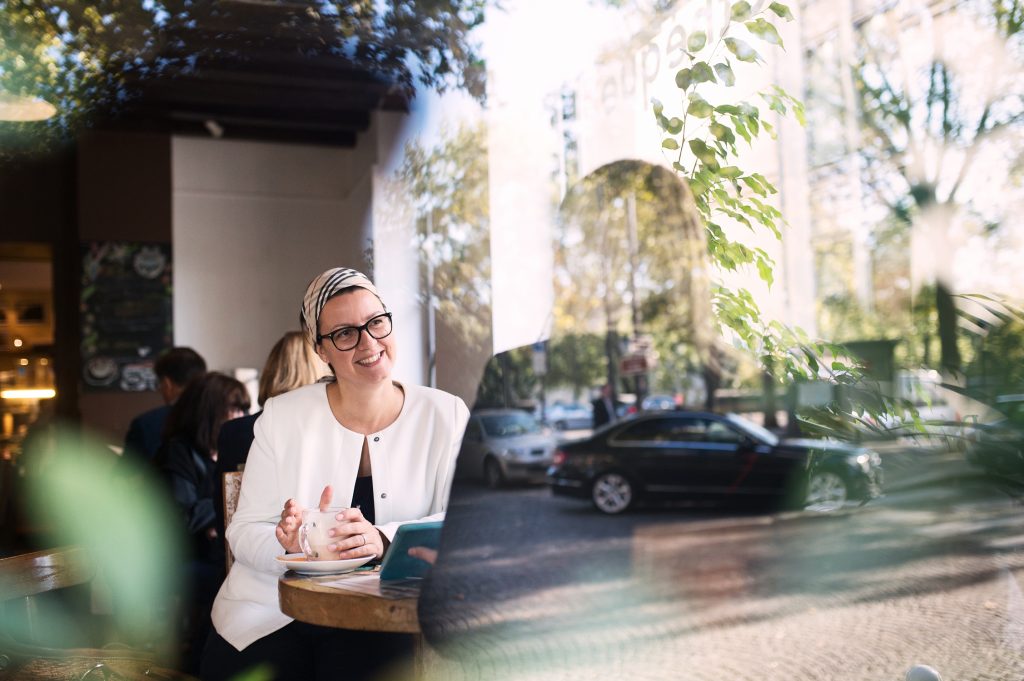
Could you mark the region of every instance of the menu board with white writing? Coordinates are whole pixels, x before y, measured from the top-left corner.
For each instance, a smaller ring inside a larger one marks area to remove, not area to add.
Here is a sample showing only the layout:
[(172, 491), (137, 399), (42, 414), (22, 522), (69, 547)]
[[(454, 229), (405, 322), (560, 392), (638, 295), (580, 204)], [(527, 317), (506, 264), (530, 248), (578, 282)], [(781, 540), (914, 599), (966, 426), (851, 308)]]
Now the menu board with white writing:
[(153, 368), (155, 359), (172, 344), (172, 285), (170, 244), (101, 241), (82, 243), (81, 323), (82, 327), (81, 357), (83, 386), (89, 391), (135, 391), (156, 390), (157, 381)]

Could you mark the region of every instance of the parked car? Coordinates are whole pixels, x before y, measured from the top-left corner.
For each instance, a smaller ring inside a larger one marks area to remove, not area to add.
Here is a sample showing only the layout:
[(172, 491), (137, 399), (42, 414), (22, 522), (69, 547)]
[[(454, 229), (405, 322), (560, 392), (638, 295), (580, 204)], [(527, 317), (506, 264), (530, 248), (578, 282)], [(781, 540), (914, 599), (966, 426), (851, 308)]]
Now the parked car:
[(968, 462), (992, 475), (1024, 484), (1024, 395), (1006, 395), (996, 398), (994, 406), (1002, 416), (989, 423), (976, 425), (967, 444), (966, 457)]
[(642, 410), (646, 411), (667, 410), (674, 410), (677, 406), (674, 395), (662, 394), (656, 394), (645, 397), (642, 402)]
[(459, 457), (460, 474), (481, 479), (491, 488), (497, 488), (508, 482), (544, 482), (547, 469), (552, 462), (556, 441), (550, 431), (542, 426), (531, 414), (516, 409), (489, 409), (474, 412), (471, 416), (464, 435)]
[(591, 405), (573, 402), (569, 403), (557, 401), (546, 407), (544, 421), (558, 430), (569, 430), (590, 429), (593, 424), (593, 409)]
[(554, 494), (591, 500), (597, 509), (608, 514), (621, 513), (642, 499), (657, 499), (691, 501), (737, 501), (751, 498), (822, 511), (836, 510), (852, 500), (866, 501), (880, 493), (882, 477), (879, 454), (862, 447), (825, 440), (782, 440), (765, 429), (736, 415), (678, 411), (643, 413), (595, 433), (591, 438), (559, 445), (548, 479)]

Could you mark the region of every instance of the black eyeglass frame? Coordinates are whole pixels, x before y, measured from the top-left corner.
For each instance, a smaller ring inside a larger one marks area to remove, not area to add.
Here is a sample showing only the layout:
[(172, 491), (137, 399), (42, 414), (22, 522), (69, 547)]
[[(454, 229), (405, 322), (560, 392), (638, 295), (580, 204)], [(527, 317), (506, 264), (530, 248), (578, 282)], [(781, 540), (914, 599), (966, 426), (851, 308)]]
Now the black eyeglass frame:
[[(332, 344), (338, 351), (343, 352), (355, 349), (359, 344), (361, 340), (361, 333), (365, 331), (370, 337), (378, 340), (388, 337), (393, 331), (393, 324), (392, 313), (387, 312), (374, 316), (361, 326), (347, 326), (336, 329), (328, 334), (318, 334), (316, 338), (318, 345), (325, 339), (330, 339)], [(357, 334), (355, 343), (351, 346), (343, 349), (338, 346), (335, 337), (339, 332), (355, 330)], [(388, 332), (380, 336), (376, 336), (370, 331), (369, 325), (382, 318), (387, 318), (389, 322), (389, 328)]]

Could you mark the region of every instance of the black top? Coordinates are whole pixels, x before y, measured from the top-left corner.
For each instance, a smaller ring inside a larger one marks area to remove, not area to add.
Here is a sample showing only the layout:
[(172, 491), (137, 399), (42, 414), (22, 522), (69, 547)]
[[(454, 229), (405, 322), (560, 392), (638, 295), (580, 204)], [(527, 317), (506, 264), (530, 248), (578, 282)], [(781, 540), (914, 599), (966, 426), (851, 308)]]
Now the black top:
[(220, 538), (211, 538), (206, 535), (208, 528), (215, 526), (216, 518), (213, 505), (213, 493), (215, 476), (214, 463), (209, 457), (202, 454), (183, 438), (176, 436), (163, 443), (158, 453), (157, 461), (169, 484), (171, 493), (182, 514), (183, 528), (191, 539), (193, 559), (215, 562), (222, 559)]
[(365, 476), (357, 477), (353, 492), (351, 506), (360, 508), (364, 518), (371, 524), (375, 524), (375, 513), (372, 480), (372, 476)]
[(222, 481), (224, 472), (238, 472), (241, 466), (245, 463), (254, 438), (254, 425), (261, 412), (227, 421), (221, 427), (218, 438), (218, 458), (216, 464), (216, 474), (213, 492), (214, 508), (217, 518), (217, 526), (222, 536), (225, 530)]
[(170, 405), (164, 405), (146, 412), (134, 418), (131, 422), (126, 436), (123, 455), (127, 459), (145, 460), (150, 462), (154, 461), (158, 450), (162, 442), (164, 426), (171, 409)]

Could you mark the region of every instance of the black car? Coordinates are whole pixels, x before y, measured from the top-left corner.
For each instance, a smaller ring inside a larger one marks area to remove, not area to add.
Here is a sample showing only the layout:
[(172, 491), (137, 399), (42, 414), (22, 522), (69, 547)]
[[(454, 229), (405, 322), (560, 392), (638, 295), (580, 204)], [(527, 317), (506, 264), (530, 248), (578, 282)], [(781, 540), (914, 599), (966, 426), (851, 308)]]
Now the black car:
[(781, 503), (785, 506), (833, 511), (851, 500), (865, 501), (879, 494), (882, 478), (879, 454), (861, 447), (822, 440), (782, 440), (765, 429), (735, 415), (678, 411), (643, 414), (605, 427), (587, 439), (560, 445), (547, 476), (554, 494), (590, 499), (600, 511), (610, 514), (622, 513), (640, 499), (661, 499), (699, 502), (756, 499)]

